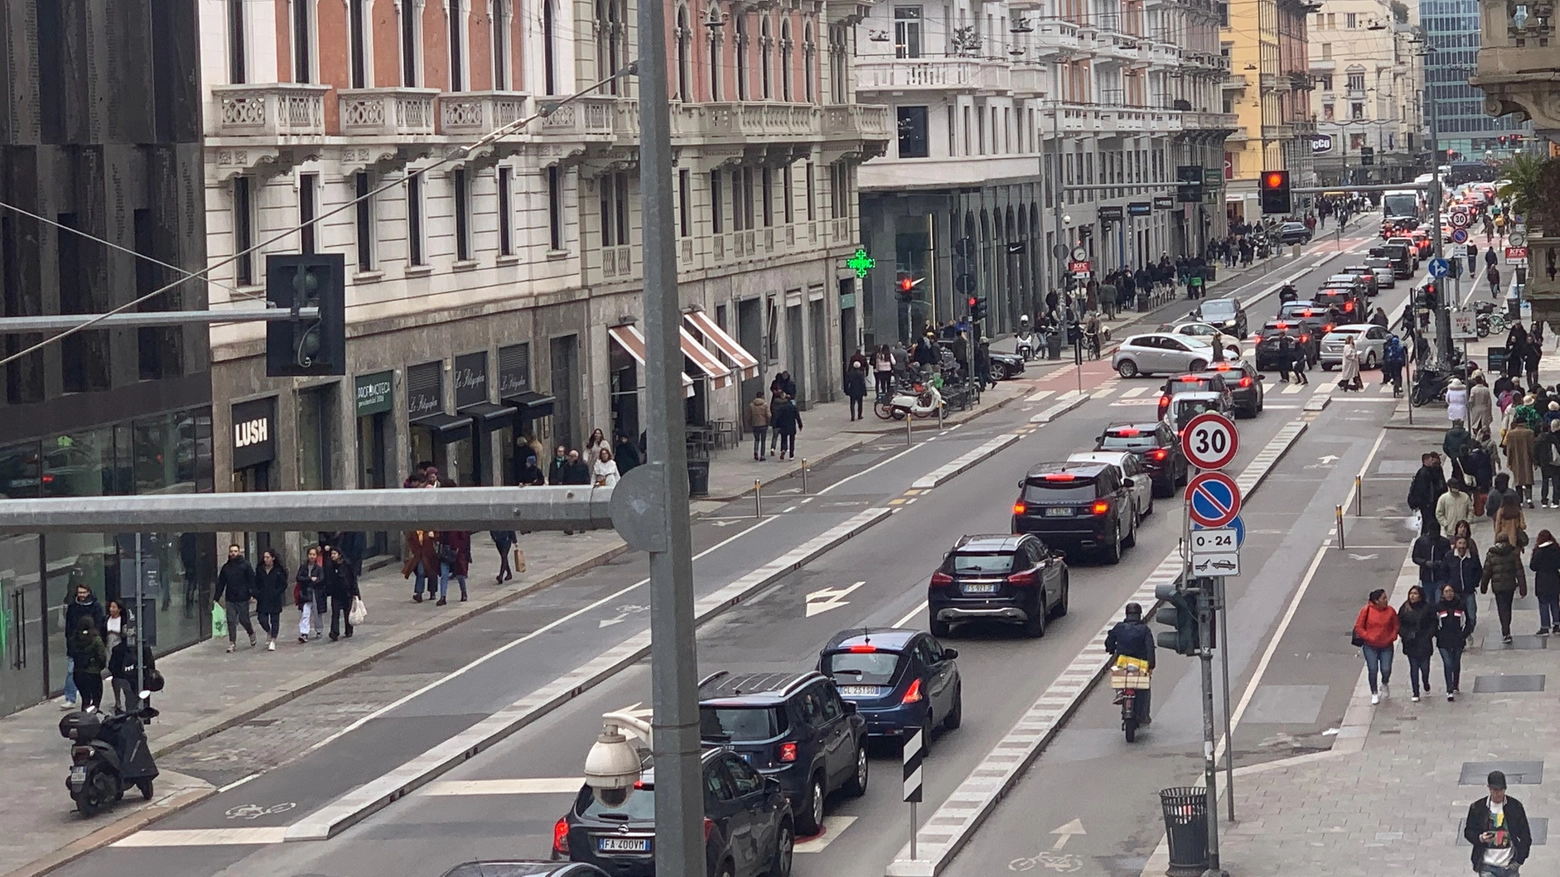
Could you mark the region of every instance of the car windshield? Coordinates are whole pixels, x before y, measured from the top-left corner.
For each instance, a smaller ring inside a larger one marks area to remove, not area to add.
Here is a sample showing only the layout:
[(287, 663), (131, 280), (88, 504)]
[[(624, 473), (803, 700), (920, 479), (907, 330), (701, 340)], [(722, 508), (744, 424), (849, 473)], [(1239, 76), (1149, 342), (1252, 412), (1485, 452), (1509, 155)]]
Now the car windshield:
[(1062, 481), (1051, 481), (1040, 479), (1032, 479), (1025, 483), (1024, 496), (1026, 501), (1039, 503), (1085, 501), (1095, 499), (1095, 484), (1090, 480), (1077, 479)]
[(586, 786), (582, 789), (576, 802), (576, 811), (580, 816), (629, 821), (654, 823), (654, 794), (649, 784), (645, 784), (643, 788), (639, 788), (618, 806), (610, 806), (602, 802), (592, 787)]
[(1208, 301), (1201, 306), (1201, 311), (1204, 317), (1224, 318), (1233, 317), (1238, 313), (1238, 307), (1233, 300), (1225, 299)]
[(771, 707), (707, 707), (700, 708), (700, 732), (703, 739), (728, 739), (734, 742), (764, 740), (777, 736), (783, 727), (779, 709)]
[(1334, 340), (1341, 341), (1346, 337), (1359, 337), (1362, 333), (1364, 329), (1354, 328), (1338, 328), (1328, 333), (1325, 340)]
[(1109, 431), (1101, 439), (1101, 448), (1107, 450), (1118, 450), (1139, 452), (1153, 449), (1158, 446), (1157, 438), (1153, 430), (1149, 429), (1144, 430), (1120, 431)]
[(1391, 266), (1390, 260), (1383, 258), (1372, 258), (1367, 260), (1366, 265), (1372, 268), (1390, 268)]
[(953, 572), (967, 574), (994, 573), (1006, 573), (1012, 569), (1013, 557), (1011, 552), (961, 552), (951, 555), (948, 568)]
[(841, 652), (826, 656), (823, 671), (826, 675), (842, 677), (836, 681), (842, 685), (856, 684), (861, 685), (887, 686), (892, 682), (901, 657), (899, 653), (886, 651), (872, 652)]

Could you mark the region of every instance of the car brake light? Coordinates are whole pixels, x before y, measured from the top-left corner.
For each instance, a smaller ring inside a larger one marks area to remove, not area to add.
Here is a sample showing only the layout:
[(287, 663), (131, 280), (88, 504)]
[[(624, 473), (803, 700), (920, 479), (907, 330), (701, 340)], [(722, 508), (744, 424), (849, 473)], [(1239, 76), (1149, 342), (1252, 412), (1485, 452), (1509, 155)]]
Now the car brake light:
[(1193, 375), (1187, 375), (1180, 378), (1179, 380), (1184, 383), (1193, 383), (1198, 382), (1201, 380)]
[(1263, 338), (1262, 334), (1259, 332), (1253, 334), (1253, 340), (1260, 342)]
[(1221, 362), (1214, 365), (1214, 370), (1219, 371), (1228, 371), (1231, 367), (1229, 363), (1225, 362)]
[(869, 644), (858, 644), (849, 646), (848, 650), (851, 653), (877, 653), (876, 646)]
[(1108, 513), (1110, 506), (1110, 502), (1101, 500), (1094, 502), (1090, 508), (1091, 513), (1095, 515), (1102, 515)]
[(1161, 417), (1164, 413), (1167, 410), (1170, 404), (1170, 397), (1162, 395), (1158, 401), (1158, 412)]
[(793, 742), (780, 743), (778, 761), (786, 763), (795, 762), (797, 758), (797, 744)]
[(703, 829), (704, 839), (707, 843), (715, 829), (715, 823), (709, 818), (707, 817), (703, 819)]
[(1331, 332), (1335, 327), (1334, 325), (1329, 323), (1330, 324), (1325, 324), (1322, 328), (1324, 332)]
[(568, 832), (569, 828), (566, 818), (560, 818), (555, 824), (553, 831), (553, 853), (560, 856), (567, 856), (569, 852)]
[(1298, 340), (1302, 342), (1307, 342), (1309, 339), (1309, 335), (1307, 334), (1300, 335)]
[(1345, 302), (1344, 307), (1345, 312), (1351, 312), (1354, 308), (1354, 303), (1351, 301)]
[(1016, 573), (1007, 577), (1007, 581), (1011, 584), (1021, 586), (1033, 586), (1036, 582), (1036, 577), (1034, 573), (1026, 571), (1027, 572)]
[(921, 687), (921, 679), (916, 679), (912, 683), (902, 699), (902, 704), (909, 704), (918, 702), (922, 700)]
[(1242, 378), (1239, 385), (1242, 387), (1248, 387), (1252, 386), (1253, 382), (1251, 377), (1247, 376)]
[(1283, 330), (1287, 330), (1288, 324), (1284, 322), (1278, 322), (1274, 328), (1281, 331)]
[(1022, 515), (1026, 513), (1027, 508), (1024, 502), (1016, 502), (1013, 507), (1012, 512), (1015, 515)]
[(1141, 434), (1141, 430), (1134, 428), (1126, 428), (1115, 431), (1113, 435), (1116, 437), (1135, 437)]
[(930, 582), (931, 586), (938, 587), (944, 587), (952, 584), (953, 578), (948, 574), (941, 572), (937, 572), (932, 575)]
[(1056, 481), (1060, 482), (1071, 481), (1075, 479), (1074, 475), (1066, 473), (1052, 473), (1044, 476), (1045, 481)]
[(1155, 449), (1148, 454), (1150, 458), (1156, 461), (1162, 461), (1168, 457), (1168, 450), (1160, 448), (1162, 449)]

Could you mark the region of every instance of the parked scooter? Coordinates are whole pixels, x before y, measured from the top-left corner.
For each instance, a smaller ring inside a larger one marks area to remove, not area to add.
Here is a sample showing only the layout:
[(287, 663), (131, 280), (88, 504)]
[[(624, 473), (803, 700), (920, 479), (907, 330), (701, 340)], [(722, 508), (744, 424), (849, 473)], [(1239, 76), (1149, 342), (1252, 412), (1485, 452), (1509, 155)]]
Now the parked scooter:
[(879, 400), (874, 407), (875, 413), (882, 419), (903, 420), (907, 415), (922, 419), (934, 415), (944, 406), (944, 399), (936, 386), (929, 382), (917, 382), (907, 386), (898, 386), (887, 401)]
[(72, 741), (71, 751), (72, 765), (65, 784), (82, 817), (92, 817), (122, 799), (126, 786), (137, 787), (145, 800), (151, 800), (158, 771), (147, 741), (143, 719), (148, 718), (150, 691), (142, 691), (134, 710), (107, 716), (97, 711), (77, 711), (64, 716), (58, 725), (62, 737)]

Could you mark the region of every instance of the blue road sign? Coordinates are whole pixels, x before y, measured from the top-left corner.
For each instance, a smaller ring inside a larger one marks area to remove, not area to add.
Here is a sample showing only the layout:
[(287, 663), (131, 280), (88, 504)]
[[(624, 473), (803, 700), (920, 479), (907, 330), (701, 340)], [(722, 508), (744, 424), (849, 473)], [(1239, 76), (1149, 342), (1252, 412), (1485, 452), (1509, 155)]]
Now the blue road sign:
[(1237, 515), (1229, 523), (1225, 524), (1223, 528), (1212, 528), (1206, 527), (1194, 521), (1193, 524), (1193, 529), (1199, 530), (1208, 529), (1220, 529), (1227, 528), (1236, 530), (1237, 534), (1237, 548), (1243, 544), (1246, 532), (1242, 516)]
[(1238, 488), (1233, 480), (1221, 472), (1202, 473), (1193, 478), (1186, 491), (1189, 504), (1189, 514), (1192, 520), (1210, 528), (1222, 527), (1238, 515), (1241, 502)]
[(1452, 231), (1451, 238), (1452, 242), (1456, 244), (1463, 244), (1467, 242), (1469, 236), (1467, 230), (1462, 228), (1457, 228)]
[(1449, 264), (1444, 258), (1433, 258), (1428, 265), (1428, 269), (1431, 276), (1437, 278), (1444, 278), (1449, 272)]

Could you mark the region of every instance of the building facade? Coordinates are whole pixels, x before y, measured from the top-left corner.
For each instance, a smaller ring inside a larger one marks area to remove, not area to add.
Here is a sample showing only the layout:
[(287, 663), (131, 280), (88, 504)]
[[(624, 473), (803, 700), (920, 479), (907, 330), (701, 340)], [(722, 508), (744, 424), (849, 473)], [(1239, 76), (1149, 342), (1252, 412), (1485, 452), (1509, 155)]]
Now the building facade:
[[(0, 12), (0, 68), (11, 71), (1, 87), (10, 112), (0, 116), (0, 272), (5, 317), (101, 313), (149, 295), (138, 311), (197, 310), (206, 307), (205, 285), (194, 281), (151, 295), (205, 265), (204, 216), (191, 208), (202, 196), (196, 0), (117, 0), (113, 4), (9, 3)], [(0, 408), (0, 494), (9, 499), (205, 491), (213, 490), (211, 387), (203, 328), (94, 329), (67, 336), (5, 366)], [(213, 534), (107, 533), (0, 536), (0, 715), (29, 706), (62, 689), (66, 673), (64, 613), (78, 585), (87, 585), (100, 600), (121, 599), (159, 654), (209, 636), (209, 590), (216, 567)], [(6, 357), (41, 343), (43, 336), (9, 335), (3, 340)], [(139, 571), (142, 603), (133, 606)]]
[(986, 300), (988, 334), (1011, 332), (1022, 315), (1040, 314), (1047, 293), (1064, 288), (1069, 261), (1087, 261), (1094, 274), (1200, 251), (1224, 226), (1217, 209), (1174, 201), (1178, 166), (1197, 165), (1216, 192), (1221, 141), (1234, 119), (1219, 112), (1221, 69), (1213, 4), (1125, 0), (1017, 0), (985, 2), (875, 3), (862, 24), (867, 37), (859, 43), (855, 85), (861, 100), (886, 103), (898, 128), (886, 154), (860, 168), (862, 237), (882, 268), (864, 279), (866, 341), (881, 344), (906, 338), (925, 324), (964, 319), (970, 296)]
[[(222, 442), (215, 448), (219, 485), (224, 491), (398, 486), (416, 461), (432, 461), (457, 484), (511, 484), (516, 461), (539, 450), (544, 467), (554, 444), (581, 448), (594, 428), (637, 438), (643, 429), (637, 81), (622, 72), (637, 50), (636, 11), (626, 0), (276, 0), (203, 0), (201, 55), (207, 87), (206, 209), (216, 308), (263, 292), (265, 253), (342, 252), (347, 269), (348, 376), (324, 380), (267, 378), (259, 323), (213, 329), (213, 390), (226, 402), (213, 413), (219, 436), (241, 423), (263, 424), (267, 442)], [(779, 371), (790, 371), (804, 405), (837, 395), (844, 357), (857, 343), (854, 276), (844, 264), (857, 245), (856, 167), (887, 140), (885, 110), (856, 104), (850, 71), (857, 6), (807, 0), (757, 5), (695, 0), (668, 8), (678, 260), (690, 422), (728, 433), (746, 401)], [(518, 121), (514, 133), (450, 162), (444, 157), (498, 127)], [(272, 239), (311, 219), (309, 230)]]
[(1323, 186), (1403, 182), (1417, 175), (1424, 143), (1420, 107), (1420, 68), (1407, 39), (1416, 10), (1384, 0), (1326, 0), (1310, 24), (1309, 68), (1312, 75), (1311, 108), (1319, 132), (1313, 150), (1319, 183)]
[(1231, 218), (1250, 222), (1262, 218), (1258, 198), (1258, 178), (1263, 170), (1289, 170), (1293, 187), (1316, 183), (1312, 146), (1317, 127), (1311, 111), (1309, 94), (1314, 86), (1307, 57), (1308, 17), (1319, 4), (1319, 0), (1233, 0), (1221, 6), (1224, 17), (1221, 37), (1231, 76), (1226, 85), (1226, 109), (1238, 115), (1239, 129), (1226, 140), (1225, 175), (1228, 189), (1226, 207)]
[[(1483, 90), (1471, 81), (1480, 70), (1482, 36), (1479, 0), (1420, 0), (1420, 15), (1426, 47), (1431, 51), (1423, 57), (1427, 90), (1427, 116), (1436, 129), (1441, 162), (1464, 160), (1475, 161), (1507, 157), (1509, 150), (1501, 138), (1516, 134), (1531, 136), (1532, 130), (1514, 111), (1517, 107), (1500, 108), (1499, 104), (1489, 105)], [(1555, 70), (1557, 57), (1553, 50), (1548, 50), (1546, 74)], [(1500, 116), (1491, 116), (1491, 110), (1502, 112)]]
[[(1560, 64), (1560, 52), (1554, 44), (1555, 24), (1552, 8), (1483, 0), (1477, 3), (1479, 46), (1476, 74), (1469, 84), (1471, 88), (1484, 94), (1486, 113), (1506, 120), (1527, 119), (1538, 138), (1552, 143), (1560, 140), (1560, 100), (1556, 100), (1557, 88), (1553, 73)], [(1540, 152), (1552, 154), (1546, 144), (1540, 144)]]

